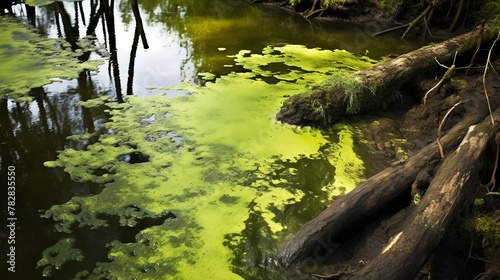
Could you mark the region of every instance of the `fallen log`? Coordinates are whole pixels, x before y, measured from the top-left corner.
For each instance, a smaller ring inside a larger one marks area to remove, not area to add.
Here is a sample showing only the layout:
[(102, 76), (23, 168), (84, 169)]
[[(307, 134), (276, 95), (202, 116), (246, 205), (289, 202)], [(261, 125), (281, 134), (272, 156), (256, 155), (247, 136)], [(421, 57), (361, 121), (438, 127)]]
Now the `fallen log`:
[[(352, 228), (357, 228), (369, 222), (372, 218), (380, 213), (398, 198), (404, 191), (408, 190), (421, 172), (428, 172), (429, 165), (436, 163), (440, 156), (437, 143), (433, 142), (422, 149), (403, 163), (386, 169), (370, 178), (359, 185), (352, 191), (337, 200), (315, 218), (304, 225), (286, 244), (277, 256), (285, 266), (301, 262), (306, 263), (320, 263), (333, 254), (341, 242), (342, 236)], [(487, 114), (487, 110), (481, 110), (469, 116), (453, 127), (446, 135), (441, 138), (441, 143), (446, 153), (454, 150), (463, 138), (468, 128), (484, 119)]]
[(478, 40), (482, 35), (482, 43), (484, 44), (495, 39), (496, 32), (488, 28), (478, 28), (470, 32), (434, 45), (429, 45), (372, 67), (339, 77), (328, 79), (306, 92), (294, 95), (285, 101), (277, 115), (277, 119), (283, 122), (296, 125), (306, 125), (319, 126), (332, 123), (346, 115), (357, 113), (363, 111), (382, 108), (395, 99), (399, 88), (406, 82), (415, 77), (432, 70), (437, 65), (433, 59), (437, 58), (442, 64), (454, 58), (455, 54), (459, 56), (475, 51)]
[(478, 173), (481, 165), (479, 161), (488, 145), (494, 137), (495, 133), (499, 129), (498, 120), (500, 120), (500, 109), (494, 114), (498, 124), (494, 127), (488, 118), (479, 125), (470, 127), (467, 134), (455, 152), (448, 155), (438, 170), (427, 191), (417, 207), (409, 217), (398, 233), (393, 236), (383, 250), (353, 277), (350, 279), (385, 279), (389, 280), (414, 279), (421, 268), (436, 248), (452, 222), (460, 213), (462, 206), (467, 199), (472, 200), (476, 191)]

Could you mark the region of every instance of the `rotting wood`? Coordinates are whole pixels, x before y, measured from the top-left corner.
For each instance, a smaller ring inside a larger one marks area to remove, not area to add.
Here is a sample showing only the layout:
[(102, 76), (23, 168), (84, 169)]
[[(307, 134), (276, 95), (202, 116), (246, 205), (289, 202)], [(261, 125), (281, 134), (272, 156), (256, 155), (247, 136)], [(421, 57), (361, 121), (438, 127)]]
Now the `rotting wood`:
[[(381, 212), (411, 186), (418, 174), (431, 162), (440, 158), (439, 150), (437, 144), (433, 142), (422, 149), (403, 163), (386, 169), (370, 178), (359, 185), (352, 191), (337, 200), (315, 218), (303, 226), (286, 244), (279, 253), (279, 259), (285, 265), (290, 265), (299, 262), (319, 262), (318, 259), (325, 259), (335, 250), (339, 247), (340, 237), (351, 228), (356, 228), (366, 223), (375, 215)], [(479, 111), (478, 113), (468, 116), (450, 130), (441, 139), (442, 145), (449, 151), (455, 149), (463, 138), (469, 127), (481, 121), (489, 114), (485, 111)]]
[[(479, 38), (481, 35), (483, 44), (494, 40), (496, 32), (486, 27), (483, 33), (480, 27), (475, 30), (434, 45), (424, 47), (372, 67), (352, 73), (354, 79), (358, 81), (360, 85), (355, 93), (347, 97), (344, 89), (334, 86), (327, 80), (304, 93), (293, 95), (285, 101), (277, 115), (278, 120), (287, 123), (297, 125), (308, 125), (319, 126), (332, 123), (347, 115), (363, 111), (382, 108), (393, 95), (404, 83), (417, 76), (430, 71), (436, 66), (434, 61), (435, 57), (443, 63), (452, 60), (456, 52), (458, 56), (474, 51)], [(353, 103), (357, 105), (357, 109), (348, 106)], [(322, 110), (318, 110), (316, 104), (321, 104)]]
[(469, 198), (474, 197), (480, 164), (478, 164), (488, 145), (494, 137), (495, 133), (499, 128), (500, 110), (496, 110), (494, 117), (497, 121), (494, 127), (488, 118), (478, 125), (471, 126), (467, 134), (455, 152), (448, 155), (438, 170), (423, 198), (402, 227), (380, 254), (379, 254), (350, 279), (384, 279), (389, 280), (414, 279), (421, 268), (434, 251), (452, 222), (459, 214), (465, 201)]

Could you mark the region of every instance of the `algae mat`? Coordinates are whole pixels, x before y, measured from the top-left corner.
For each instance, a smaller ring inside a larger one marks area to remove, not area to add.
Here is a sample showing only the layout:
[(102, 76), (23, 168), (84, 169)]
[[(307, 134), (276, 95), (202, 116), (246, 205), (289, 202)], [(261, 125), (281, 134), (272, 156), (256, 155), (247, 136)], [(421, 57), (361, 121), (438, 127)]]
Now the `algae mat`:
[[(30, 89), (42, 86), (62, 79), (67, 80), (76, 78), (81, 71), (86, 70), (95, 70), (97, 66), (103, 63), (103, 60), (94, 60), (82, 62), (77, 59), (83, 54), (83, 47), (73, 52), (68, 44), (61, 40), (49, 39), (43, 37), (35, 33), (34, 29), (26, 24), (14, 18), (0, 17), (0, 63), (1, 67), (0, 76), (0, 99), (11, 98), (20, 101), (28, 101), (32, 99), (28, 96)], [(88, 40), (82, 39), (86, 41), (86, 52), (96, 47), (90, 45)]]
[[(105, 126), (108, 132), (91, 141), (92, 135), (77, 135), (72, 138), (87, 142), (84, 150), (66, 149), (60, 153), (57, 160), (47, 162), (45, 166), (63, 168), (77, 181), (91, 181), (105, 184), (102, 193), (86, 197), (74, 197), (64, 204), (54, 206), (43, 215), (57, 222), (57, 229), (67, 236), (46, 250), (39, 264), (49, 276), (56, 269), (64, 270), (66, 262), (85, 262), (86, 248), (80, 247), (74, 231), (90, 233), (112, 225), (113, 221), (118, 221), (118, 228), (138, 228), (133, 240), (113, 238), (106, 244), (107, 260), (75, 274), (75, 278), (88, 279), (241, 279), (283, 279), (286, 273), (274, 266), (273, 255), (282, 240), (331, 202), (332, 197), (350, 190), (363, 178), (363, 164), (353, 151), (351, 128), (345, 125), (335, 127), (338, 137), (332, 142), (319, 131), (306, 127), (292, 127), (275, 122), (274, 116), (285, 96), (293, 94), (323, 79), (325, 74), (369, 67), (376, 62), (366, 57), (357, 57), (345, 51), (310, 49), (303, 46), (289, 45), (282, 47), (266, 47), (260, 55), (242, 51), (233, 57), (234, 63), (241, 66), (244, 71), (223, 76), (201, 86), (183, 84), (165, 91), (183, 89), (191, 94), (174, 98), (155, 96), (142, 98), (130, 97), (125, 103), (119, 104), (99, 100), (81, 104), (85, 106), (108, 106), (111, 119)], [(144, 227), (144, 221), (152, 222)], [(205, 77), (214, 78), (204, 72)]]

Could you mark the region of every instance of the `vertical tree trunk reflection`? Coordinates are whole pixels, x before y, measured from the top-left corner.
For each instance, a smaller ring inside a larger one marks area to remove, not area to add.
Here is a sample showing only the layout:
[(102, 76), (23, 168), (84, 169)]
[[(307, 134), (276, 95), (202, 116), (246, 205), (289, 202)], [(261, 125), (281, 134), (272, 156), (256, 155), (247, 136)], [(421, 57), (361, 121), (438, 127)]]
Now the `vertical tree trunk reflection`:
[[(79, 91), (82, 101), (86, 101), (90, 99), (94, 98), (95, 90), (89, 75), (88, 76), (88, 71), (84, 71), (79, 75), (78, 79)], [(95, 128), (94, 121), (92, 115), (92, 113), (90, 109), (82, 106), (82, 110), (83, 124), (86, 129), (86, 133), (95, 133)]]
[(64, 31), (66, 40), (70, 43), (72, 51), (73, 50), (74, 51), (80, 47), (76, 43), (79, 36), (77, 25), (75, 29), (71, 24), (71, 20), (70, 17), (65, 8), (63, 3), (61, 2), (54, 2), (55, 7), (56, 9), (56, 13), (61, 15), (61, 19), (63, 24)]
[[(40, 87), (32, 90), (35, 94), (35, 100), (38, 106), (39, 115), (39, 119), (42, 125), (43, 130), (43, 134), (45, 138), (46, 145), (45, 146), (49, 156), (52, 158), (56, 158), (57, 156), (56, 141), (52, 135), (57, 135), (49, 126), (48, 116), (44, 104), (44, 100), (43, 98), (46, 94), (43, 87)], [(53, 119), (52, 123), (56, 122)]]
[(137, 25), (136, 27), (134, 37), (131, 50), (129, 65), (128, 72), (127, 93), (127, 95), (133, 95), (133, 82), (135, 66), (135, 61), (137, 50), (139, 38), (139, 33)]
[(86, 24), (86, 23), (84, 11), (82, 4), (82, 1), (78, 1), (77, 3), (80, 11), (82, 22), (85, 26)]
[(25, 154), (20, 142), (15, 137), (10, 117), (9, 118), (8, 102), (5, 98), (4, 100), (0, 100), (0, 142), (2, 161), (1, 159), (2, 165), (6, 162), (15, 163), (18, 159), (20, 162), (24, 162), (26, 158)]
[(111, 0), (109, 4), (107, 0), (101, 0), (101, 7), (104, 11), (105, 20), (108, 31), (108, 36), (110, 56), (110, 64), (112, 69), (113, 75), (112, 79), (114, 80), (115, 84), (116, 97), (118, 102), (123, 102), (121, 83), (120, 79), (119, 66), (118, 62), (116, 41), (115, 28), (113, 6), (114, 8), (114, 2), (115, 1)]
[(134, 76), (135, 62), (137, 51), (139, 35), (140, 35), (143, 46), (147, 50), (149, 47), (145, 33), (139, 9), (137, 0), (130, 0), (131, 7), (136, 21), (136, 26), (132, 45), (129, 64), (128, 73), (127, 91), (127, 95), (133, 95), (133, 80)]
[(131, 5), (134, 16), (136, 20), (136, 29), (139, 33), (141, 37), (141, 40), (145, 49), (148, 49), (149, 47), (144, 30), (144, 29), (141, 16), (140, 17), (140, 13), (137, 0), (130, 0)]

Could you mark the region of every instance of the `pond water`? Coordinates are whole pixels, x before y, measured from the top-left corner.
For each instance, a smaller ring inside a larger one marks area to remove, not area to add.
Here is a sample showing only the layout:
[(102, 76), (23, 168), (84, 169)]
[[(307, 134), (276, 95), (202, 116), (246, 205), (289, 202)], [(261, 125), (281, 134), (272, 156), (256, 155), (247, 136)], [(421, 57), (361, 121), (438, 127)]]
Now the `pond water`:
[[(132, 0), (38, 3), (34, 24), (38, 33), (50, 38), (60, 38), (61, 47), (75, 51), (88, 41), (93, 49), (78, 56), (82, 61), (105, 61), (96, 71), (81, 71), (75, 79), (61, 81), (29, 90), (30, 99), (14, 97), (0, 99), (1, 161), (3, 173), (10, 165), (16, 168), (16, 279), (39, 279), (42, 275), (56, 279), (294, 279), (294, 272), (281, 269), (273, 257), (282, 242), (308, 220), (371, 173), (368, 144), (361, 140), (360, 122), (341, 123), (322, 131), (279, 124), (273, 118), (284, 98), (320, 81), (333, 72), (351, 72), (374, 64), (388, 54), (407, 52), (417, 46), (396, 37), (371, 38), (371, 26), (353, 26), (309, 20), (276, 8), (235, 0), (218, 1), (164, 0), (141, 1), (135, 10)], [(13, 9), (19, 18), (26, 14), (24, 6), (17, 5)], [(6, 233), (2, 228), (2, 252), (7, 252)], [(1, 275), (12, 278), (12, 273), (2, 270)]]

